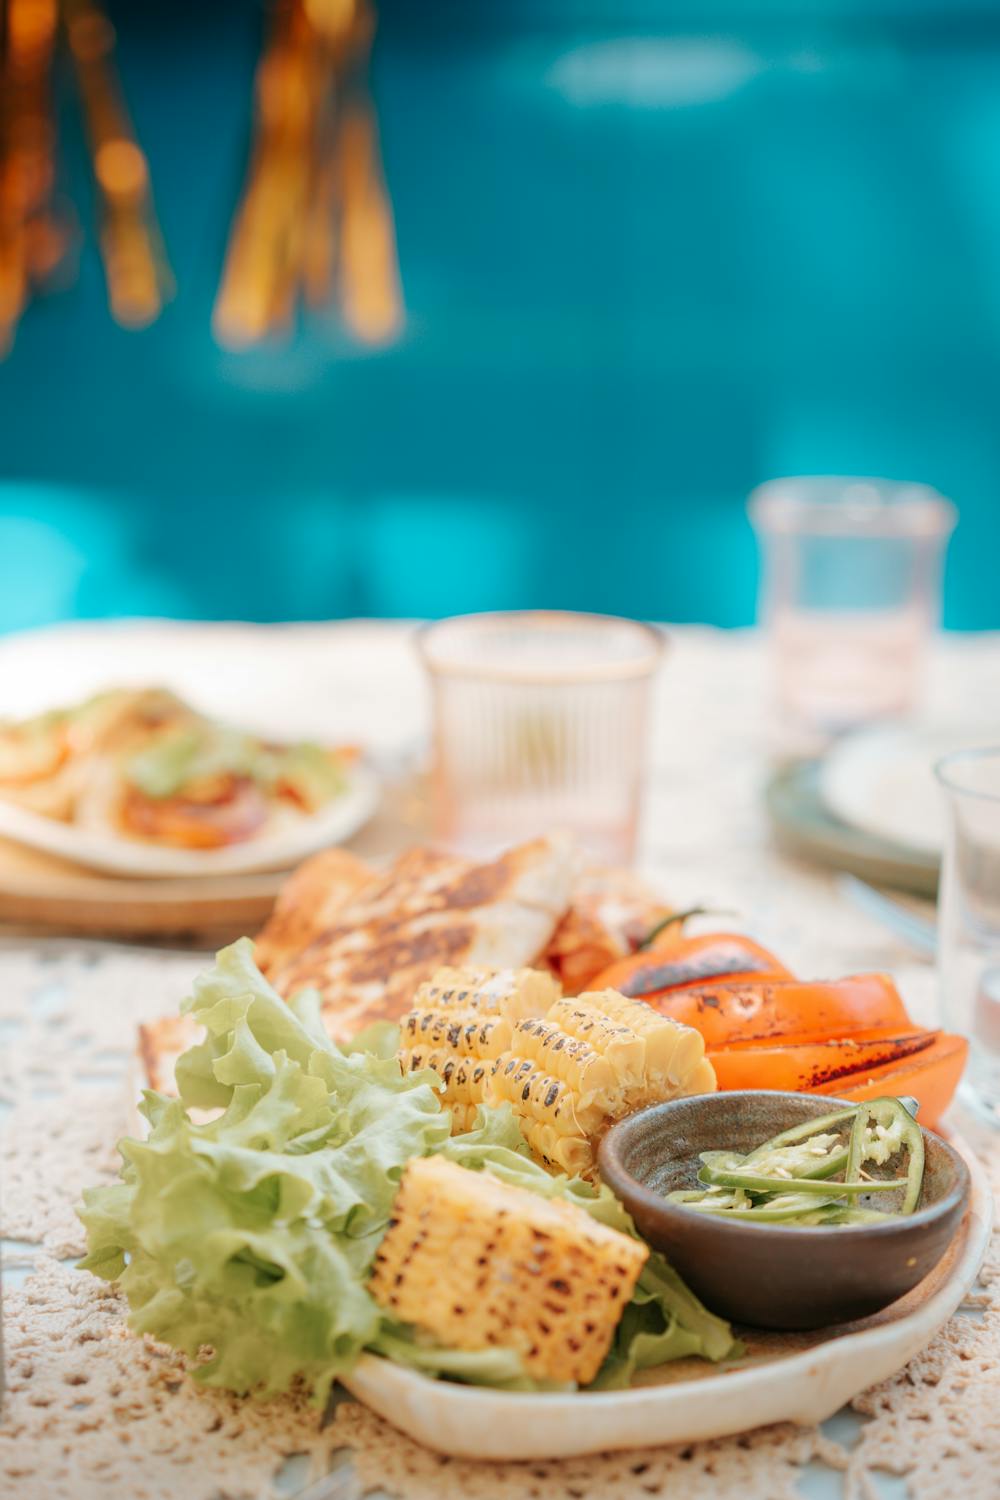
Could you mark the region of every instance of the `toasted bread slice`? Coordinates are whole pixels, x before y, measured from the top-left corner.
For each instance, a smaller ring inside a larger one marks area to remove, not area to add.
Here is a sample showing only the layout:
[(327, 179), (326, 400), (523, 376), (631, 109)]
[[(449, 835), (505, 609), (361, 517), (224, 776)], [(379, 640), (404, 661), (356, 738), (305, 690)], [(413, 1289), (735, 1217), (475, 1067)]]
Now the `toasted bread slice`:
[(278, 991), (287, 997), (304, 988), (315, 988), (321, 994), (324, 1022), (333, 1040), (344, 1041), (373, 1020), (398, 1020), (410, 1007), (416, 988), (442, 966), (523, 967), (544, 950), (569, 902), (573, 859), (571, 842), (552, 836), (513, 848), (492, 861), (476, 864), (459, 857), (417, 847), (402, 856), (387, 873), (371, 881), (335, 912), (327, 928), (296, 958), (269, 966), (269, 978)]
[(139, 1087), (151, 1089), (169, 1095), (177, 1094), (174, 1071), (178, 1057), (201, 1038), (202, 1029), (192, 1016), (185, 1015), (169, 1015), (138, 1026), (137, 1053), (139, 1068)]
[(258, 966), (265, 975), (287, 966), (331, 925), (338, 911), (369, 882), (376, 878), (376, 873), (370, 865), (349, 851), (341, 848), (330, 848), (309, 858), (294, 871), (282, 888), (270, 917), (255, 940), (255, 953)]

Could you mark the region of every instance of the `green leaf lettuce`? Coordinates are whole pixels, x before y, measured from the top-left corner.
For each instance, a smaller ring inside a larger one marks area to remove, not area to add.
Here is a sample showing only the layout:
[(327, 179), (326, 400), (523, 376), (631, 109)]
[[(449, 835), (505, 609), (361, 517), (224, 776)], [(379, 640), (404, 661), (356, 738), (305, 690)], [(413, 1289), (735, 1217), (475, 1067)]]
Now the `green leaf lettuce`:
[[(323, 1030), (315, 995), (284, 1002), (257, 971), (249, 939), (223, 950), (182, 1007), (204, 1027), (206, 1036), (177, 1063), (178, 1100), (147, 1092), (140, 1107), (150, 1126), (147, 1140), (122, 1139), (120, 1182), (86, 1190), (80, 1214), (88, 1233), (88, 1251), (80, 1266), (118, 1283), (129, 1301), (131, 1326), (186, 1353), (204, 1384), (272, 1396), (300, 1378), (322, 1403), (332, 1384), (368, 1347), (429, 1373), (521, 1390), (533, 1385), (509, 1351), (469, 1354), (441, 1349), (385, 1315), (367, 1292), (367, 1278), (407, 1160), (434, 1152), (544, 1195), (568, 1198), (607, 1224), (634, 1234), (629, 1217), (607, 1189), (549, 1174), (533, 1162), (509, 1108), (481, 1110), (477, 1130), (452, 1138), (429, 1071), (401, 1075), (386, 1028), (375, 1028), (346, 1050), (333, 1045)], [(727, 1326), (705, 1310), (658, 1255), (651, 1254), (597, 1385), (626, 1385), (637, 1369), (692, 1353), (719, 1360), (737, 1352)]]

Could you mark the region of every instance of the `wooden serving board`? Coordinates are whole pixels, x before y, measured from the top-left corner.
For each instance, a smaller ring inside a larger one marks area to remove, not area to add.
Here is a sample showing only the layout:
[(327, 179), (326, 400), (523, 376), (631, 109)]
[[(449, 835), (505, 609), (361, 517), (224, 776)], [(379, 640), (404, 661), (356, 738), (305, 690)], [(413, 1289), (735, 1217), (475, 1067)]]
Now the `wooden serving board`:
[(286, 872), (207, 878), (143, 879), (106, 876), (6, 840), (0, 840), (0, 924), (9, 929), (96, 937), (171, 938), (215, 947), (246, 933), (253, 934), (266, 920)]

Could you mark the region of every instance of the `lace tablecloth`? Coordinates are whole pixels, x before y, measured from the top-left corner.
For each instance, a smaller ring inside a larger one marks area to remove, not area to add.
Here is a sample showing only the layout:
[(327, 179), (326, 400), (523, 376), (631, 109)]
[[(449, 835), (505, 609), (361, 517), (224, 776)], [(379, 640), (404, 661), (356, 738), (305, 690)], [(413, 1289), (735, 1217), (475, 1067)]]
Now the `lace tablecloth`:
[[(778, 1426), (725, 1441), (548, 1464), (492, 1465), (443, 1460), (421, 1449), (357, 1405), (344, 1400), (325, 1421), (293, 1399), (260, 1405), (193, 1388), (170, 1352), (128, 1336), (115, 1290), (71, 1268), (83, 1245), (73, 1207), (82, 1186), (115, 1173), (115, 1141), (128, 1122), (132, 1041), (136, 1022), (174, 1009), (204, 956), (82, 943), (0, 940), (0, 1194), (4, 1218), (4, 1317), (7, 1387), (0, 1429), (0, 1493), (24, 1500), (269, 1500), (303, 1493), (332, 1470), (338, 1496), (384, 1491), (410, 1500), (468, 1497), (634, 1500), (664, 1496), (788, 1500), (839, 1493), (860, 1500), (907, 1493), (915, 1500), (994, 1500), (1000, 1493), (1000, 1254), (995, 1243), (976, 1298), (900, 1376), (860, 1396), (822, 1431)], [(761, 647), (753, 633), (730, 635), (680, 631), (659, 684), (641, 862), (678, 904), (710, 900), (804, 971), (817, 974), (884, 968), (895, 972), (914, 1015), (925, 1022), (934, 1018), (934, 973), (845, 903), (830, 877), (788, 862), (769, 847), (760, 797), (771, 739)], [(307, 729), (364, 736), (388, 755), (408, 753), (424, 732), (425, 699), (402, 627), (351, 625), (238, 631), (231, 637), (256, 665), (256, 683), (310, 683)], [(941, 715), (977, 717), (1000, 681), (1000, 637), (942, 642), (934, 664), (932, 699)], [(979, 1134), (976, 1144), (1000, 1186), (1000, 1141)], [(894, 1488), (883, 1488), (885, 1472), (904, 1477)], [(204, 636), (221, 649), (223, 627)]]

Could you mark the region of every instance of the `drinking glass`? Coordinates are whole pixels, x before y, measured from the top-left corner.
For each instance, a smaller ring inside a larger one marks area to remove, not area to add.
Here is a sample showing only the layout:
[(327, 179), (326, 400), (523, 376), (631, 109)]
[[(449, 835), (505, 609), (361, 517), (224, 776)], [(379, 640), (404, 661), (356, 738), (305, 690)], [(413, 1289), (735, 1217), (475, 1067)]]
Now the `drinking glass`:
[(939, 974), (943, 1015), (947, 1026), (968, 1036), (971, 1051), (961, 1091), (969, 1104), (996, 1125), (1000, 1125), (1000, 748), (962, 750), (944, 757), (935, 768), (947, 802), (948, 826), (942, 871), (939, 910)]
[(435, 835), (458, 849), (478, 855), (555, 830), (570, 830), (593, 857), (626, 864), (634, 854), (644, 771), (649, 689), (663, 649), (663, 637), (649, 625), (609, 616), (539, 611), (465, 615), (424, 626), (417, 639), (431, 685), (434, 739), (433, 808)]
[(762, 565), (759, 616), (770, 629), (779, 708), (785, 721), (823, 736), (878, 718), (901, 714), (913, 707), (919, 692), (928, 639), (939, 618), (943, 557), (957, 514), (950, 502), (928, 487), (876, 479), (836, 477), (800, 477), (772, 481), (754, 490), (747, 507), (761, 547)]

